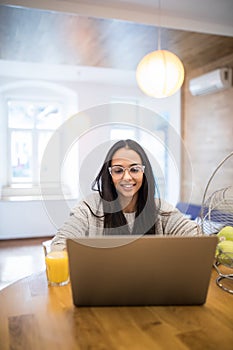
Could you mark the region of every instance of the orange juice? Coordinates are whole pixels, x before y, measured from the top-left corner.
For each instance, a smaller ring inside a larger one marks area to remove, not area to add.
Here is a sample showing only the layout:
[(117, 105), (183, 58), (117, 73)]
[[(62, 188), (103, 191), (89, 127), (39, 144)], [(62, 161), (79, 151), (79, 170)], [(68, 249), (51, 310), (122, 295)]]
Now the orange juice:
[(68, 256), (66, 251), (52, 251), (47, 254), (45, 258), (46, 266), (46, 271), (47, 275), (48, 283), (52, 285), (64, 285), (68, 283), (69, 279)]

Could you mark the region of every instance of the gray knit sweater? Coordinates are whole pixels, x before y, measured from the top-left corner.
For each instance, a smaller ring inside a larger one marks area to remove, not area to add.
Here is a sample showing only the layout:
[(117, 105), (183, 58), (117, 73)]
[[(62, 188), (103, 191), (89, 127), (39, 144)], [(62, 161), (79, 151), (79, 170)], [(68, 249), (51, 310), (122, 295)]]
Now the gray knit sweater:
[[(74, 239), (83, 236), (99, 236), (103, 235), (104, 227), (104, 221), (103, 217), (98, 218), (93, 215), (87, 205), (86, 205), (82, 199), (72, 210), (69, 218), (58, 231), (52, 241), (52, 246), (53, 250), (63, 250), (66, 246), (66, 238)], [(156, 225), (156, 234), (161, 235), (187, 235), (191, 236), (200, 234), (200, 229), (195, 222), (188, 219), (177, 209), (166, 202), (161, 200), (161, 212), (169, 212), (169, 215), (159, 215)], [(94, 193), (84, 200), (92, 209), (95, 214), (102, 216), (103, 214), (103, 209), (100, 197), (98, 193)], [(135, 213), (124, 213), (130, 230), (132, 230)]]

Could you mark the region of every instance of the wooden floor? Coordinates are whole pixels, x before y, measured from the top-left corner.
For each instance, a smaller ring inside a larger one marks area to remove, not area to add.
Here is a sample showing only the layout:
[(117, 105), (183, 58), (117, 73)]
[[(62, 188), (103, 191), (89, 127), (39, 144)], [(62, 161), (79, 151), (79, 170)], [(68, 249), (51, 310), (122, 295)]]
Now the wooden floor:
[(34, 273), (42, 271), (45, 269), (43, 248), (42, 247), (42, 242), (52, 238), (44, 238), (26, 239), (10, 240), (6, 240), (0, 241), (0, 290), (1, 290), (12, 283), (22, 278), (30, 275)]

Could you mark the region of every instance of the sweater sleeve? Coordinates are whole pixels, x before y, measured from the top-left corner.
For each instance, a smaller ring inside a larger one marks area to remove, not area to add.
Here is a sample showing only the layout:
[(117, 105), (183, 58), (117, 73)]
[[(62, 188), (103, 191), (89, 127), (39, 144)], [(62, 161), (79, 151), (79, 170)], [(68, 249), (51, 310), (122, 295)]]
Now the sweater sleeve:
[(52, 241), (52, 250), (62, 250), (66, 248), (66, 242), (67, 238), (75, 240), (79, 237), (97, 235), (103, 235), (103, 230), (104, 222), (102, 204), (98, 193), (92, 194), (84, 200), (80, 201), (76, 207), (72, 210), (68, 219), (57, 232), (55, 236)]
[(182, 213), (176, 208), (172, 206), (172, 205), (165, 202), (162, 202), (161, 211), (162, 234), (167, 235), (178, 235), (193, 236), (202, 234), (201, 228), (200, 227), (196, 222), (189, 219), (185, 217), (183, 213)]
[(87, 235), (87, 233), (89, 230), (88, 210), (89, 210), (87, 206), (82, 202), (76, 206), (71, 212), (69, 217), (65, 223), (63, 225), (57, 232), (55, 236), (52, 241), (52, 249), (55, 250), (62, 250), (66, 248), (66, 239), (71, 238), (69, 239), (74, 239), (83, 236)]

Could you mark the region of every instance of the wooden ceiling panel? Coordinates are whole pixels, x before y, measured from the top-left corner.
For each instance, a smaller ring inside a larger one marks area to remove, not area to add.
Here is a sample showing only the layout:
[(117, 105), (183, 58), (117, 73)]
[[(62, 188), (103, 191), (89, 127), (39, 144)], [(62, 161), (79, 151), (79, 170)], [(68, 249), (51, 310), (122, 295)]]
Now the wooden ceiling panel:
[[(158, 31), (156, 27), (117, 20), (86, 17), (75, 15), (31, 9), (0, 6), (0, 59), (29, 62), (104, 67), (134, 70), (141, 59), (146, 53), (157, 49), (158, 37)], [(215, 35), (168, 29), (162, 28), (161, 33), (161, 47), (170, 50), (179, 56), (183, 62), (186, 70), (192, 70), (233, 52), (233, 38)]]

